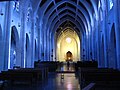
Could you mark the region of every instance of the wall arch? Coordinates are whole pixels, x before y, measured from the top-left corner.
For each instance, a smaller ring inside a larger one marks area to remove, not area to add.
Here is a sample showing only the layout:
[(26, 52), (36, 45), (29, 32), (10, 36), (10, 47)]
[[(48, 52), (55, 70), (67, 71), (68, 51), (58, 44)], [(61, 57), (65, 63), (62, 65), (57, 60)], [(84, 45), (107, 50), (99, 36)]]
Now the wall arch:
[(19, 56), (18, 52), (19, 53), (18, 51), (20, 50), (18, 50), (19, 48), (19, 37), (18, 32), (16, 26), (12, 26), (11, 29), (11, 41), (10, 54), (10, 61), (8, 66), (10, 67), (8, 68), (14, 68), (12, 67), (16, 66), (17, 63), (19, 59), (18, 60)]
[(38, 49), (37, 40), (35, 40), (35, 55), (34, 53), (35, 57), (35, 61), (38, 60), (38, 51), (37, 47)]
[(25, 51), (26, 51), (25, 58), (25, 67), (29, 67), (31, 65), (30, 58), (30, 42), (28, 34), (26, 32), (26, 38)]
[(104, 47), (104, 37), (102, 36), (100, 48), (101, 47), (100, 51), (101, 49), (100, 57), (100, 61), (99, 64), (100, 62), (100, 67), (105, 67), (105, 60), (104, 56), (105, 58)]
[(111, 29), (109, 43), (110, 43), (109, 48), (109, 52), (108, 50), (109, 56), (109, 61), (108, 59), (109, 67), (112, 68), (116, 69), (117, 68), (117, 64), (116, 51), (116, 38), (115, 27), (114, 22)]

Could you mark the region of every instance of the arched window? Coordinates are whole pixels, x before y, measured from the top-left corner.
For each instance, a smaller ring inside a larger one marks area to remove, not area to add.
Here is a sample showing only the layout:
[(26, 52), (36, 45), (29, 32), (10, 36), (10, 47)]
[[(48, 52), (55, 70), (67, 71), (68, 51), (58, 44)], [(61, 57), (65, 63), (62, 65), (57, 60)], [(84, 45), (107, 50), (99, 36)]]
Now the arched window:
[(113, 6), (113, 0), (109, 0), (109, 9), (111, 10)]
[(30, 9), (31, 11), (30, 7), (28, 7), (27, 14), (27, 22), (31, 21), (30, 20)]
[(99, 0), (98, 5), (98, 10), (101, 6), (101, 1)]
[(98, 4), (99, 16), (99, 20), (102, 21), (103, 19), (103, 15), (102, 4), (101, 0), (99, 0)]
[(20, 1), (15, 0), (17, 1), (13, 1), (13, 9), (17, 11), (18, 13), (19, 11), (19, 7), (20, 9), (19, 2)]

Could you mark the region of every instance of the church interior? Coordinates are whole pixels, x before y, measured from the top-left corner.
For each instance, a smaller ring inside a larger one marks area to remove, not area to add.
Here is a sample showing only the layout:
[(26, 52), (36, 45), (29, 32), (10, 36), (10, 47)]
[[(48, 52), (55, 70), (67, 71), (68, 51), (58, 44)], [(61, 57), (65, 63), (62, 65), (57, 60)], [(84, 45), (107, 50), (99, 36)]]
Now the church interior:
[(0, 90), (61, 90), (120, 90), (120, 20), (120, 0), (0, 0), (0, 62)]

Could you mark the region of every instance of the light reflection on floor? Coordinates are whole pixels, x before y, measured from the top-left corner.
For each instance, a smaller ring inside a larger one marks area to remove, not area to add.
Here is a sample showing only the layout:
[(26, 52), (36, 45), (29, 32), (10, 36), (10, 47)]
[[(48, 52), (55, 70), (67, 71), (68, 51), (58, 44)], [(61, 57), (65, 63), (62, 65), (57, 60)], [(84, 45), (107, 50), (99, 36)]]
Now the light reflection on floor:
[(80, 86), (78, 80), (79, 79), (76, 79), (75, 75), (70, 73), (68, 74), (64, 74), (64, 78), (61, 78), (61, 74), (58, 74), (54, 77), (56, 78), (50, 78), (52, 79), (47, 81), (49, 81), (47, 85), (46, 86), (45, 88), (44, 86), (44, 90), (49, 90), (47, 89), (54, 90), (80, 90)]

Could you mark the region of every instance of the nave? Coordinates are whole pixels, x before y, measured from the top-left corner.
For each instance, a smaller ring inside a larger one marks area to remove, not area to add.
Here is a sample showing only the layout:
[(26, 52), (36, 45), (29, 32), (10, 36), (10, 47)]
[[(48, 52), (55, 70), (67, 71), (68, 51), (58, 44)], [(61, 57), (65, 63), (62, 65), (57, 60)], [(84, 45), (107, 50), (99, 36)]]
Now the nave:
[[(66, 85), (68, 78), (77, 84), (72, 83), (74, 89), (83, 89), (90, 88), (94, 90), (120, 90), (120, 8), (120, 0), (0, 0), (0, 89), (14, 89), (42, 89), (49, 87), (51, 87), (54, 89), (59, 89), (58, 83), (61, 78), (61, 74), (64, 73), (63, 85), (64, 84)], [(68, 61), (75, 62), (71, 68), (66, 68), (67, 62), (61, 66), (61, 62), (65, 62)], [(62, 87), (62, 83), (59, 88), (66, 89), (66, 87)], [(28, 85), (20, 85), (22, 83), (28, 83)], [(56, 82), (52, 85), (51, 81)], [(17, 83), (18, 85), (13, 85)], [(78, 85), (79, 87), (75, 87)]]

